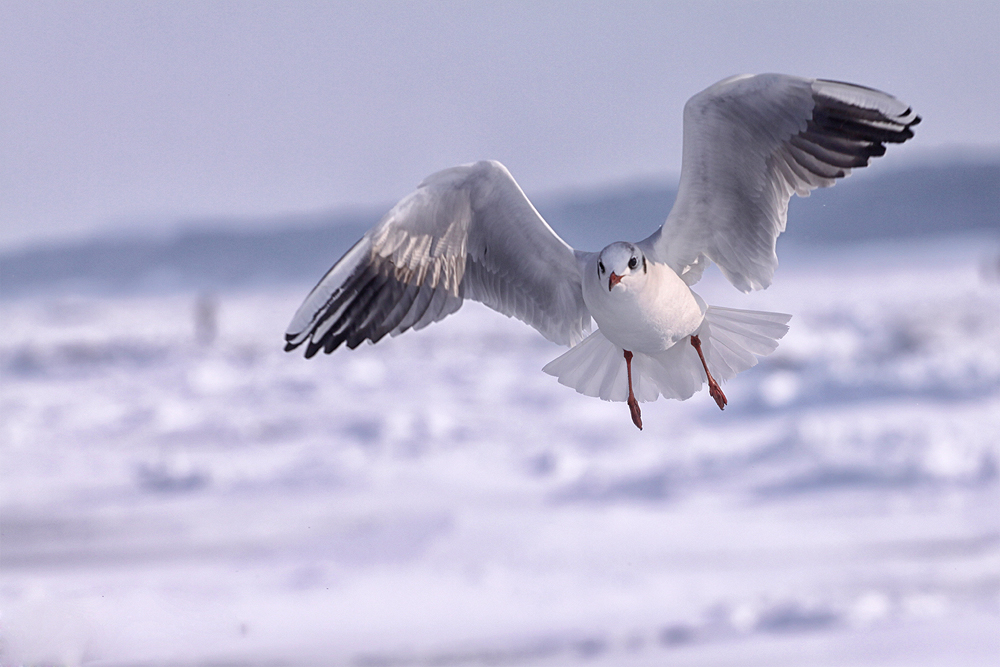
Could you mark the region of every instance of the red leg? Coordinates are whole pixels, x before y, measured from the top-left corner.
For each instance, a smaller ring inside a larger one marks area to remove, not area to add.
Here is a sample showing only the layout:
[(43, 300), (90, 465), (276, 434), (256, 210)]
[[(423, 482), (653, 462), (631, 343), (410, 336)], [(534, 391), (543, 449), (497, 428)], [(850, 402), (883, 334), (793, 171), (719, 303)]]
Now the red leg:
[(710, 394), (717, 404), (720, 409), (724, 409), (728, 402), (725, 395), (718, 384), (709, 371), (706, 361), (701, 348), (700, 338), (696, 335), (692, 335), (690, 339), (692, 346), (696, 349), (706, 374), (708, 382)]
[(633, 423), (642, 431), (642, 427), (641, 414), (638, 402), (634, 396), (632, 384), (631, 363), (633, 356), (632, 351), (624, 350), (624, 357), (626, 362), (628, 381), (628, 403)]

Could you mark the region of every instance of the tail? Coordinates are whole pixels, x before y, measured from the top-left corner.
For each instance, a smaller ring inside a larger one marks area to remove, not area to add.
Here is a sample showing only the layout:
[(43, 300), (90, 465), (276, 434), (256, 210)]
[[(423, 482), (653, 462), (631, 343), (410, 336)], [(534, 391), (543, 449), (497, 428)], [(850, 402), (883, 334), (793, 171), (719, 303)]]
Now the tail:
[[(717, 380), (724, 381), (756, 365), (759, 358), (772, 353), (788, 329), (790, 315), (758, 311), (740, 310), (710, 306), (699, 329), (692, 333), (699, 335), (709, 369)], [(627, 375), (622, 348), (610, 342), (598, 329), (577, 345), (545, 366), (543, 371), (558, 378), (559, 382), (583, 394), (611, 401), (626, 401), (628, 396)], [(665, 351), (651, 355), (633, 351), (632, 370), (633, 392), (640, 402), (654, 401), (659, 395), (680, 400), (688, 399), (705, 384), (706, 378), (697, 353), (685, 337)]]

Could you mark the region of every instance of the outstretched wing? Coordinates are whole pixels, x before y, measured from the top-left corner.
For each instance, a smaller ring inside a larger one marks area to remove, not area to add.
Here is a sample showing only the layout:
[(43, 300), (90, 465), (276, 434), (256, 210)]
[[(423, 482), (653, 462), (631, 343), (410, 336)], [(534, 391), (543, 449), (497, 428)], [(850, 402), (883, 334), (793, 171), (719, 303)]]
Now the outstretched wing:
[(465, 298), (475, 299), (504, 314), (522, 320), (556, 343), (571, 344), (580, 340), (590, 327), (590, 315), (583, 300), (580, 274), (573, 249), (558, 237), (533, 207), (506, 168), (497, 161), (484, 161), (441, 171), (427, 178), (415, 191), (403, 199), (330, 269), (296, 312), (286, 333), (286, 352), (306, 343), (307, 358), (322, 349), (329, 354), (344, 342), (352, 349), (365, 340), (376, 342), (387, 334), (397, 335), (410, 328), (419, 329), (458, 310)]
[(729, 281), (744, 292), (770, 285), (777, 262), (775, 251), (776, 238), (785, 228), (788, 201), (793, 193), (806, 197), (816, 187), (826, 187), (885, 152), (885, 143), (901, 143), (914, 136), (911, 128), (921, 120), (906, 104), (883, 92), (849, 83), (768, 74), (733, 76), (692, 97), (685, 106), (682, 170), (677, 199), (664, 225), (640, 245), (669, 265), (690, 285), (697, 281), (708, 262), (715, 261)]

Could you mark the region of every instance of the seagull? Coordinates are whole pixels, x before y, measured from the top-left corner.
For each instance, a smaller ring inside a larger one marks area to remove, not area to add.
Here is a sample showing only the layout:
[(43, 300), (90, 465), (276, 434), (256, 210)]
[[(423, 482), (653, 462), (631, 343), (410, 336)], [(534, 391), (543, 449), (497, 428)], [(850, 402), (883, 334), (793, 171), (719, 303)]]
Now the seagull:
[(790, 195), (808, 196), (816, 187), (827, 187), (886, 152), (885, 144), (906, 142), (920, 119), (907, 104), (884, 92), (850, 83), (777, 74), (731, 76), (695, 95), (684, 106), (682, 167), (677, 198), (663, 225), (642, 242), (614, 242), (599, 252), (576, 251), (545, 222), (503, 164), (487, 160), (446, 169), (427, 177), (416, 190), (402, 199), (326, 273), (295, 313), (285, 335), (287, 352), (305, 344), (305, 357), (392, 336), (444, 319), (470, 298), (533, 327), (548, 340), (573, 347), (541, 369), (583, 395), (627, 402), (634, 425), (642, 430), (640, 403), (663, 397), (686, 400), (705, 385), (720, 410), (728, 404), (720, 385), (775, 350), (791, 315), (708, 306), (691, 288), (712, 261), (738, 290), (748, 292), (769, 287), (777, 266), (776, 239), (785, 228)]

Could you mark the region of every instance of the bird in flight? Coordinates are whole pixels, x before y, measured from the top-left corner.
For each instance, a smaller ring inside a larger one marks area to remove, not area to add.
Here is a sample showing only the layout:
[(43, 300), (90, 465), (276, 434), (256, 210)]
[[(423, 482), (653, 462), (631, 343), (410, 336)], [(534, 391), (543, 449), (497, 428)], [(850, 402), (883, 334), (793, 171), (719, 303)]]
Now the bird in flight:
[(326, 273), (296, 312), (286, 332), (286, 352), (304, 344), (307, 359), (321, 350), (329, 354), (345, 343), (349, 348), (425, 326), (456, 312), (467, 298), (531, 325), (550, 341), (573, 347), (542, 368), (563, 384), (591, 397), (627, 402), (635, 427), (643, 428), (639, 403), (663, 397), (685, 400), (706, 385), (720, 410), (728, 404), (720, 385), (776, 349), (791, 315), (709, 306), (691, 289), (711, 261), (737, 289), (746, 292), (769, 287), (777, 264), (775, 241), (784, 228), (790, 195), (807, 196), (816, 187), (827, 187), (886, 151), (885, 144), (906, 142), (920, 119), (908, 105), (881, 91), (849, 83), (776, 74), (730, 76), (692, 97), (684, 107), (682, 170), (676, 202), (662, 226), (642, 242), (614, 242), (599, 252), (576, 251), (547, 225), (502, 163), (488, 160), (435, 172), (398, 203)]

